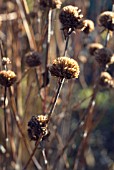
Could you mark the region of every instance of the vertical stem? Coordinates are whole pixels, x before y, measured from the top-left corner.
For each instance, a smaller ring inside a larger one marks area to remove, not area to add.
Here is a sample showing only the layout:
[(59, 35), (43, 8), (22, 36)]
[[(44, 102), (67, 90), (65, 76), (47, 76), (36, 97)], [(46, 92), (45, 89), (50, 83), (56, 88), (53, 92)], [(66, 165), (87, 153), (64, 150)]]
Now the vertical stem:
[[(47, 82), (48, 70), (47, 66), (48, 62), (48, 55), (50, 43), (51, 37), (51, 22), (52, 14), (52, 10), (50, 7), (48, 15), (48, 29), (47, 42), (46, 53), (45, 66), (45, 75), (44, 80), (43, 84), (44, 82), (44, 87), (45, 87)], [(44, 106), (44, 111), (45, 113), (45, 109), (46, 97), (46, 88), (44, 92), (45, 93)]]
[(66, 38), (65, 50), (64, 51), (64, 55), (65, 57), (67, 53), (67, 49), (69, 40), (69, 34)]
[(65, 78), (61, 79), (60, 79), (58, 88), (55, 96), (54, 101), (51, 108), (49, 113), (48, 114), (49, 119), (50, 119), (52, 114), (53, 114), (56, 104), (58, 98), (60, 93), (65, 80)]
[(107, 44), (109, 40), (109, 30), (107, 30), (106, 38), (104, 43), (104, 47), (107, 47)]
[(7, 131), (7, 115), (6, 110), (6, 106), (5, 102), (6, 104), (6, 99), (7, 87), (5, 85), (4, 94), (4, 123), (5, 137), (5, 149), (8, 150), (6, 149), (7, 147), (8, 136)]

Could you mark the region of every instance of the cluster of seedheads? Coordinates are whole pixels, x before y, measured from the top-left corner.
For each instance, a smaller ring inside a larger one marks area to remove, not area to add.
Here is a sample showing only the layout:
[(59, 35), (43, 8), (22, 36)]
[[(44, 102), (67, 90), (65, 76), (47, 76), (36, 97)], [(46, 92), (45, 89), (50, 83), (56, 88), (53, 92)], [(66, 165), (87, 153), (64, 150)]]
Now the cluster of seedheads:
[[(86, 19), (84, 19), (80, 9), (77, 7), (70, 5), (63, 7), (59, 15), (59, 18), (62, 25), (62, 28), (65, 38), (69, 36), (72, 32), (72, 31), (79, 30), (77, 31), (82, 31), (86, 34), (88, 34), (94, 31), (94, 25), (93, 21)], [(51, 75), (57, 77), (61, 79), (65, 79), (78, 78), (80, 70), (77, 61), (68, 57), (64, 56), (60, 57), (59, 57), (53, 61), (52, 65), (49, 68)], [(110, 65), (114, 63), (114, 56), (112, 51), (101, 44), (99, 43), (93, 43), (88, 45), (88, 49), (90, 53), (90, 54), (94, 56), (96, 61), (98, 62), (101, 67), (106, 68)], [(29, 122), (28, 125), (29, 126), (28, 133), (31, 140), (38, 140), (39, 137), (42, 131), (43, 136), (42, 139), (43, 140), (49, 135), (49, 131), (47, 130), (48, 126), (49, 125), (45, 122), (48, 120), (45, 120), (42, 127), (42, 123), (41, 119), (39, 122), (39, 117), (41, 116), (42, 118), (42, 115), (37, 116), (33, 116)], [(98, 21), (99, 25), (111, 31), (113, 30), (114, 13), (112, 12), (104, 12), (98, 17)], [(101, 72), (99, 83), (102, 86), (110, 87), (114, 87), (114, 81), (110, 74), (107, 72)], [(40, 63), (39, 58), (37, 52), (31, 52), (26, 55), (26, 62), (28, 66), (33, 67), (31, 66), (36, 66), (35, 63), (39, 65)], [(53, 3), (49, 3), (48, 1), (41, 1), (41, 5), (45, 7), (45, 6), (49, 7), (49, 4), (51, 4), (50, 8), (54, 8), (53, 4), (57, 1), (50, 1)]]
[[(95, 27), (93, 21), (92, 21), (88, 19), (84, 19), (83, 15), (81, 11), (78, 7), (70, 5), (69, 5), (62, 8), (59, 15), (59, 19), (62, 26), (61, 30), (62, 30), (65, 37), (65, 40), (68, 40), (70, 34), (74, 31), (83, 31), (83, 33), (87, 35), (93, 31), (94, 31)], [(94, 57), (96, 61), (102, 68), (101, 74), (99, 75), (99, 79), (98, 83), (103, 87), (114, 88), (114, 78), (109, 74), (107, 70), (110, 65), (114, 63), (114, 55), (112, 50), (111, 50), (99, 43), (92, 43), (87, 46), (90, 55), (94, 56)], [(60, 81), (67, 79), (77, 78), (79, 77), (80, 69), (78, 62), (72, 58), (66, 56), (66, 51), (65, 51), (64, 55), (60, 57), (59, 57), (53, 61), (51, 66), (48, 67), (48, 71), (52, 74), (50, 75), (53, 76), (57, 77)], [(41, 141), (47, 140), (50, 134), (49, 125), (51, 114), (51, 112), (44, 115), (42, 115), (32, 116), (28, 123), (28, 135), (30, 139), (30, 140), (42, 142)], [(2, 65), (3, 69), (0, 72), (0, 84), (5, 87), (9, 87), (15, 83), (17, 79), (17, 78), (16, 74), (12, 71), (7, 69), (9, 68), (6, 66), (12, 62), (7, 58), (3, 57), (2, 60)], [(99, 15), (98, 20), (98, 25), (104, 29), (102, 30), (113, 31), (114, 31), (114, 12), (108, 11), (106, 11)], [(33, 68), (31, 67), (36, 67), (41, 65), (41, 60), (42, 56), (37, 51), (33, 50), (30, 50), (25, 56), (25, 62), (28, 67)], [(40, 0), (39, 3), (41, 7), (51, 9), (56, 9), (54, 8), (60, 9), (61, 7), (62, 2), (59, 0)], [(2, 99), (0, 105), (2, 105), (3, 104)], [(67, 49), (68, 44), (67, 43), (66, 49), (64, 50), (68, 50)], [(53, 106), (52, 111), (54, 107), (55, 106)]]

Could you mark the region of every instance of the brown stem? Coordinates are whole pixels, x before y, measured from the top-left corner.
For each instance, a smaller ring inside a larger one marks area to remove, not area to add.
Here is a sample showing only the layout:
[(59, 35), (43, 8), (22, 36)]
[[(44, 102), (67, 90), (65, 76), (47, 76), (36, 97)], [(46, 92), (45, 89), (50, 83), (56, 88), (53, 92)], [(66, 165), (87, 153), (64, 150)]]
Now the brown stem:
[(29, 164), (33, 157), (38, 146), (42, 138), (42, 134), (40, 134), (39, 138), (36, 143), (31, 155), (30, 156), (30, 157), (23, 169), (24, 170), (26, 170)]

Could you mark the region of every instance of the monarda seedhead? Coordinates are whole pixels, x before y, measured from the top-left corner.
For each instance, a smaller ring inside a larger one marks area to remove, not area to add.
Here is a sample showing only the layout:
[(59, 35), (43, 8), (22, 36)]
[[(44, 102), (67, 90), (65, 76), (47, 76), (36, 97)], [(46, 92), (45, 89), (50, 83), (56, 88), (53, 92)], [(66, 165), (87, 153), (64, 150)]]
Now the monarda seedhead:
[(114, 88), (114, 80), (111, 75), (107, 72), (101, 72), (99, 84), (104, 87), (113, 88)]
[(83, 20), (83, 26), (82, 31), (86, 34), (88, 34), (92, 32), (93, 30), (94, 32), (94, 24), (92, 20)]
[(39, 140), (39, 139), (41, 135), (41, 141), (47, 139), (49, 137), (50, 133), (50, 131), (48, 129), (48, 116), (44, 115), (39, 115), (37, 116), (32, 116), (31, 120), (28, 122), (28, 128), (29, 126), (28, 130), (28, 134), (30, 139), (35, 141)]
[(34, 51), (32, 51), (28, 52), (25, 56), (25, 60), (26, 64), (30, 67), (35, 67), (40, 65), (41, 63), (41, 57), (38, 52)]
[(80, 71), (79, 66), (77, 62), (76, 60), (75, 62), (75, 60), (68, 57), (60, 57), (54, 60), (52, 65), (49, 69), (51, 73), (52, 76), (54, 76), (67, 79), (76, 78), (78, 78), (79, 74)]
[(99, 43), (92, 43), (87, 46), (87, 47), (89, 51), (90, 55), (94, 55), (95, 51), (98, 49), (104, 48), (103, 47), (103, 45)]
[(48, 7), (54, 9), (55, 8), (60, 9), (62, 3), (61, 0), (40, 0), (40, 5), (45, 8)]
[(0, 83), (2, 86), (9, 87), (15, 83), (16, 79), (16, 74), (14, 72), (10, 70), (6, 71), (7, 70), (4, 70), (0, 71)]
[(94, 54), (96, 60), (100, 65), (104, 66), (109, 65), (114, 63), (114, 58), (113, 53), (110, 49), (106, 48), (100, 48), (102, 49), (97, 49)]
[(63, 7), (63, 8), (60, 13), (59, 17), (61, 24), (62, 22), (63, 28), (63, 29), (67, 29), (71, 28), (72, 30), (77, 29), (83, 28), (81, 27), (83, 26), (82, 21), (83, 15), (81, 14), (81, 10), (77, 7), (69, 5), (70, 6), (67, 6)]
[(101, 27), (102, 26), (111, 31), (114, 31), (114, 12), (108, 11), (104, 11), (106, 12), (101, 13), (98, 18), (98, 23)]

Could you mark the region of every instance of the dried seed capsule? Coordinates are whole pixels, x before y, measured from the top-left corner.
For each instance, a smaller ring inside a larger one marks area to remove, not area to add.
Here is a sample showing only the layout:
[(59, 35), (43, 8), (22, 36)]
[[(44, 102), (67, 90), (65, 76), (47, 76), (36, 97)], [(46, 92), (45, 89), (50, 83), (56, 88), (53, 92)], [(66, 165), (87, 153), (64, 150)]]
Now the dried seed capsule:
[(90, 33), (94, 30), (94, 24), (92, 20), (84, 20), (83, 22), (83, 26), (82, 30), (85, 34), (89, 34)]
[(114, 80), (108, 72), (102, 72), (100, 76), (100, 79), (99, 84), (104, 87), (109, 87), (114, 88)]
[(38, 52), (35, 51), (32, 51), (28, 52), (25, 56), (25, 61), (28, 66), (31, 67), (39, 66), (41, 63), (41, 57)]
[(52, 65), (49, 69), (50, 71), (52, 76), (54, 76), (67, 79), (76, 78), (78, 78), (80, 70), (79, 67), (78, 62), (73, 59), (66, 57), (60, 57), (54, 60)]
[(110, 49), (106, 48), (100, 48), (102, 49), (97, 49), (94, 54), (95, 56), (96, 61), (101, 65), (106, 66), (104, 65), (108, 65), (114, 63), (114, 58), (113, 53)]
[(8, 71), (4, 70), (0, 71), (0, 84), (4, 86), (9, 87), (13, 84), (14, 84), (14, 83), (16, 80), (16, 75), (13, 71), (9, 70)]
[(95, 51), (98, 49), (104, 48), (103, 47), (103, 45), (99, 43), (92, 43), (87, 46), (87, 47), (89, 51), (90, 55), (94, 55)]
[(44, 140), (48, 138), (50, 134), (50, 132), (48, 128), (48, 117), (45, 115), (40, 115), (36, 116), (32, 116), (31, 120), (28, 122), (28, 128), (29, 126), (28, 130), (28, 134), (30, 139), (36, 141), (38, 140), (41, 134), (42, 134), (42, 136), (41, 140)]
[(67, 29), (72, 28), (73, 30), (76, 29), (82, 28), (82, 21), (83, 15), (81, 14), (81, 10), (77, 7), (69, 5), (70, 6), (67, 6), (63, 7), (62, 11), (60, 13), (59, 17), (60, 21), (62, 24), (64, 29)]
[(59, 9), (60, 8), (62, 3), (61, 0), (40, 0), (40, 5), (45, 8), (48, 7), (54, 9), (55, 8)]
[(108, 11), (104, 11), (106, 12), (101, 13), (98, 18), (98, 23), (99, 25), (104, 27), (112, 31), (114, 31), (114, 12)]

